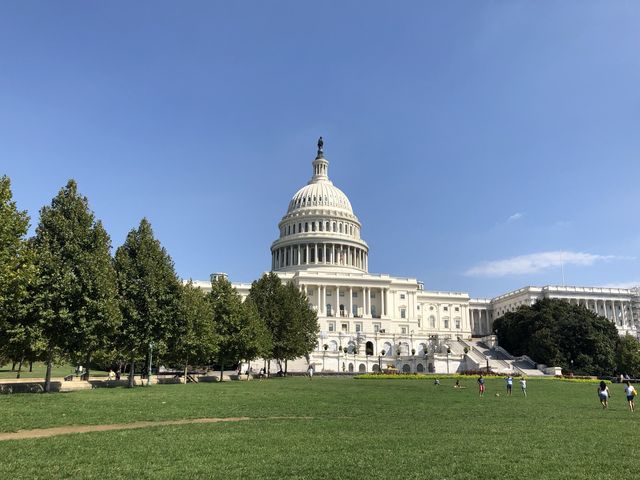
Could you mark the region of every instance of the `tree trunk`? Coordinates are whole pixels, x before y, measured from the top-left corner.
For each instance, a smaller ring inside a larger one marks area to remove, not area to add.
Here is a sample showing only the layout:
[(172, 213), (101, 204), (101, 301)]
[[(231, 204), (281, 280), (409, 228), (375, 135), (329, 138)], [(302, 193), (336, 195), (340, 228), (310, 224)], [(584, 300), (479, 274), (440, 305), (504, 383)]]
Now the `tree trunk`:
[(220, 368), (221, 368), (220, 375), (220, 382), (224, 381), (223, 380), (224, 365), (225, 364), (221, 363)]
[(267, 369), (267, 378), (270, 378), (270, 369), (271, 359), (268, 360)]
[(20, 360), (17, 374), (16, 379), (20, 379), (21, 375), (21, 371), (24, 360), (24, 355), (23, 355)]
[(84, 375), (86, 381), (88, 381), (90, 377), (90, 367), (91, 357), (89, 354), (86, 360), (86, 367)]
[(29, 371), (31, 374), (33, 367), (33, 362), (31, 359), (29, 362)]
[(129, 388), (133, 388), (134, 386), (134, 380), (135, 364), (135, 360), (133, 357), (131, 360), (131, 364), (129, 376), (129, 381), (128, 386)]
[(188, 357), (185, 362), (184, 369), (184, 381), (185, 385), (187, 384), (188, 366)]
[(49, 393), (51, 390), (51, 379), (52, 367), (53, 353), (53, 349), (52, 351), (51, 347), (47, 353), (47, 359), (46, 361), (47, 365), (45, 379), (44, 393)]
[(15, 371), (15, 366), (17, 362), (15, 360), (13, 361), (12, 362), (12, 366), (11, 371)]
[(288, 361), (289, 360), (285, 359), (285, 363), (284, 376), (286, 377), (288, 370)]

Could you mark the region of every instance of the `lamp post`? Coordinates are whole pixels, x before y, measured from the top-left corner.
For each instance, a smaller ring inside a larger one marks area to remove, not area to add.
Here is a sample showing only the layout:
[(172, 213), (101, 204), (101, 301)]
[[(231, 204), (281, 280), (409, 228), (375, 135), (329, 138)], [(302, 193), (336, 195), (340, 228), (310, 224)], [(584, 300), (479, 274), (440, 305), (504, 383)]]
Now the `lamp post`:
[[(152, 368), (152, 358), (154, 343), (150, 341), (149, 346), (149, 362), (148, 369), (147, 386), (151, 386)], [(185, 382), (186, 384), (186, 380), (185, 378)]]

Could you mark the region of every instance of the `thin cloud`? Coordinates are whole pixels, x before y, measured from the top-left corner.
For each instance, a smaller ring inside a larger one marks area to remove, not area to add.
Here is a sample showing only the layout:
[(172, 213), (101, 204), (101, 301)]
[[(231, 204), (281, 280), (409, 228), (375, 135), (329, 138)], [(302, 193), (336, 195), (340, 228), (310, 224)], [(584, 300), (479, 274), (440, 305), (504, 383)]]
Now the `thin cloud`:
[(610, 255), (600, 255), (581, 252), (561, 251), (550, 251), (518, 256), (506, 259), (484, 262), (469, 269), (463, 273), (467, 276), (496, 277), (501, 277), (509, 275), (515, 275), (532, 274), (559, 268), (563, 265), (591, 266), (597, 262), (612, 260), (618, 257)]
[(517, 212), (512, 215), (508, 217), (507, 222), (510, 223), (517, 221), (523, 218), (524, 216), (524, 214), (520, 212)]

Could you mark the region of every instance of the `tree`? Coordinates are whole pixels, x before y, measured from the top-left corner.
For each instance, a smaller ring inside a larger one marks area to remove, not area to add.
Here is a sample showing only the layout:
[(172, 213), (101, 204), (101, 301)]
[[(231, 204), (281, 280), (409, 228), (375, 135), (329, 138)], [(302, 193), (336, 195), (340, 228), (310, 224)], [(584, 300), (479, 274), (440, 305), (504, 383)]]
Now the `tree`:
[(32, 320), (29, 289), (35, 278), (35, 268), (33, 251), (26, 237), (29, 225), (29, 217), (26, 211), (20, 211), (12, 199), (10, 179), (3, 175), (0, 179), (0, 356), (19, 363), (17, 378), (19, 378), (24, 360), (33, 360), (41, 346), (37, 328)]
[(618, 372), (628, 375), (633, 378), (640, 378), (640, 341), (628, 334), (624, 336), (620, 337), (616, 350), (616, 360)]
[(583, 307), (555, 299), (544, 299), (531, 306), (523, 306), (513, 312), (509, 312), (494, 322), (494, 330), (498, 335), (499, 344), (515, 355), (528, 355), (541, 363), (560, 366), (566, 369), (572, 368), (579, 373), (595, 375), (611, 375), (615, 368), (615, 351), (619, 339), (616, 327), (608, 320)]
[(239, 294), (223, 276), (212, 281), (212, 289), (210, 295), (215, 328), (219, 338), (218, 362), (220, 366), (220, 378), (222, 382), (224, 366), (230, 366), (239, 362), (243, 359), (249, 361), (259, 357), (264, 357), (269, 353), (272, 347), (270, 334), (265, 325), (260, 319), (257, 308), (253, 300), (248, 299), (243, 303)]
[(105, 230), (89, 209), (87, 198), (78, 194), (76, 181), (71, 180), (54, 198), (50, 206), (43, 207), (40, 212), (40, 220), (34, 240), (36, 256), (37, 277), (33, 290), (34, 307), (42, 337), (45, 344), (47, 369), (44, 391), (50, 391), (51, 367), (55, 356), (77, 360), (84, 359), (89, 365), (92, 352), (108, 342), (121, 320), (117, 302), (115, 277), (110, 254), (110, 240)]
[(316, 346), (319, 327), (316, 313), (309, 303), (305, 294), (301, 291), (290, 281), (284, 288), (283, 292), (284, 298), (282, 304), (283, 306), (282, 317), (284, 321), (286, 334), (283, 352), (283, 357), (286, 361), (301, 357), (308, 357)]
[(291, 282), (284, 286), (278, 276), (272, 272), (252, 283), (249, 298), (256, 304), (260, 317), (267, 327), (272, 337), (272, 347), (270, 358), (285, 361), (285, 373), (287, 360), (307, 356), (315, 348), (319, 327), (316, 314), (309, 304), (307, 297)]
[(189, 365), (197, 364), (201, 365), (211, 364), (217, 352), (217, 337), (215, 330), (212, 307), (208, 295), (190, 281), (181, 287), (182, 289), (176, 327), (169, 342), (168, 354), (170, 359), (183, 367), (184, 372), (185, 384)]
[(174, 269), (173, 261), (158, 240), (154, 238), (152, 228), (147, 219), (143, 218), (138, 228), (130, 231), (123, 245), (116, 250), (115, 265), (120, 303), (123, 320), (118, 342), (119, 346), (128, 357), (130, 364), (129, 386), (134, 387), (135, 360), (143, 359), (151, 346), (160, 354), (164, 353), (178, 316), (181, 294), (181, 286)]

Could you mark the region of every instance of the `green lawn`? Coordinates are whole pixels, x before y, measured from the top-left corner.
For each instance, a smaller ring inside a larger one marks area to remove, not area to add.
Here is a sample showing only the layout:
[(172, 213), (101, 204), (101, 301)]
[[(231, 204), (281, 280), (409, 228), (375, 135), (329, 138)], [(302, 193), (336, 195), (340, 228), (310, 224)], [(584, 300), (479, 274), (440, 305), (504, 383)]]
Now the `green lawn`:
[(429, 381), (397, 380), (356, 380), (344, 378), (291, 378), (262, 381), (188, 385), (167, 385), (133, 389), (103, 389), (65, 394), (0, 396), (0, 431), (76, 424), (96, 424), (161, 419), (249, 416), (305, 416), (311, 419), (256, 420), (247, 422), (156, 427), (147, 429), (70, 435), (43, 439), (0, 442), (0, 478), (44, 478), (174, 479), (178, 478), (321, 479), (510, 479), (521, 478), (544, 479), (625, 478), (637, 468), (640, 415), (628, 413), (621, 385), (612, 385), (613, 398), (610, 410), (601, 411), (595, 385), (544, 380), (529, 380), (529, 397), (523, 398), (516, 387), (514, 397), (506, 398), (502, 379), (488, 379), (485, 399), (478, 398), (473, 378), (461, 380), (469, 389), (453, 390), (454, 379), (445, 379), (438, 388)]
[[(34, 378), (44, 378), (46, 373), (46, 364), (41, 362), (35, 362), (33, 365), (33, 371), (29, 373), (29, 366), (27, 362), (23, 367), (21, 373), (21, 379)], [(75, 366), (64, 364), (60, 365), (54, 365), (52, 369), (52, 377), (64, 377), (64, 376), (75, 373)], [(16, 364), (16, 371), (11, 370), (11, 364), (0, 366), (0, 380), (7, 379), (16, 379), (17, 371), (18, 366)], [(91, 376), (106, 376), (108, 372), (96, 371), (90, 371)]]

